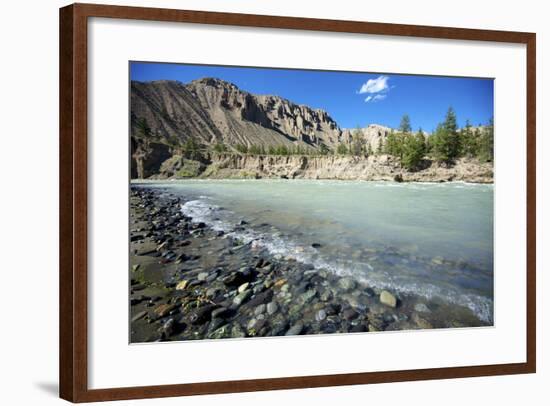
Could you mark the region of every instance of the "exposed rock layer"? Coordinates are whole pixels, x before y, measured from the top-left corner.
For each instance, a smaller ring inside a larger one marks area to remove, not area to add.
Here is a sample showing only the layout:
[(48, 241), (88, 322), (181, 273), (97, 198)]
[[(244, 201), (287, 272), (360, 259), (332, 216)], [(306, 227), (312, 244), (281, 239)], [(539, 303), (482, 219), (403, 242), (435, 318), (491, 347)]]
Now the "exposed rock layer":
[(216, 154), (211, 157), (211, 163), (202, 175), (203, 177), (220, 178), (269, 178), (314, 179), (371, 180), (444, 182), (445, 181), (462, 181), (480, 183), (493, 183), (493, 172), (491, 163), (481, 164), (476, 160), (460, 159), (452, 166), (439, 165), (430, 161), (424, 161), (424, 169), (414, 172), (408, 171), (402, 168), (396, 159), (386, 155), (372, 156), (367, 158), (347, 156), (263, 156)]
[(279, 96), (265, 95), (254, 95), (240, 89), (228, 82), (212, 78), (204, 78), (185, 84), (175, 81), (131, 82), (131, 117), (132, 133), (135, 137), (139, 132), (137, 127), (140, 119), (146, 119), (151, 128), (153, 137), (171, 144), (181, 144), (191, 137), (204, 144), (224, 143), (229, 146), (240, 144), (248, 146), (254, 145), (267, 147), (283, 145), (317, 149), (323, 144), (331, 148), (350, 134), (342, 131), (326, 111), (296, 104)]

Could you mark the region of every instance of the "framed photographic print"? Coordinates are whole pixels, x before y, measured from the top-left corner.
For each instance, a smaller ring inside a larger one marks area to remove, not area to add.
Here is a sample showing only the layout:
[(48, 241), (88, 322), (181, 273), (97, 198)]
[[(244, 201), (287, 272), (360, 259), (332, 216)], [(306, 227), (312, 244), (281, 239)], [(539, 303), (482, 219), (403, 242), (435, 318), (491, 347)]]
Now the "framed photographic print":
[(535, 372), (535, 34), (527, 33), (81, 4), (60, 9), (60, 396), (77, 402), (359, 384)]

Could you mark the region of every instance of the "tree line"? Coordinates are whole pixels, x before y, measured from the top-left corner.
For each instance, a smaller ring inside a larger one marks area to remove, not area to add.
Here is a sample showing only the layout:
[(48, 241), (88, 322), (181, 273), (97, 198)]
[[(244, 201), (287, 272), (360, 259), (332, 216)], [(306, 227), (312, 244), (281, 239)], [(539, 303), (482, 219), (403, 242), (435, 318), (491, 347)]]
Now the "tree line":
[(433, 134), (427, 137), (421, 128), (414, 134), (411, 129), (409, 115), (404, 115), (397, 132), (392, 130), (388, 136), (382, 149), (385, 153), (399, 158), (403, 166), (409, 169), (417, 168), (425, 156), (441, 163), (450, 164), (456, 159), (462, 157), (477, 158), (483, 162), (489, 162), (493, 160), (494, 126), (492, 118), (487, 125), (474, 128), (468, 120), (462, 129), (458, 129), (457, 118), (454, 109), (450, 107), (445, 116), (444, 121), (438, 124)]
[[(416, 132), (412, 132), (411, 121), (408, 114), (403, 115), (398, 129), (390, 131), (384, 142), (374, 148), (368, 143), (359, 127), (354, 130), (349, 141), (339, 143), (333, 151), (323, 143), (317, 148), (302, 146), (288, 146), (284, 145), (274, 146), (252, 145), (239, 144), (229, 145), (219, 142), (207, 147), (203, 146), (193, 137), (189, 137), (181, 147), (185, 156), (191, 159), (201, 159), (201, 153), (210, 150), (220, 153), (229, 153), (236, 152), (241, 154), (260, 155), (324, 155), (333, 154), (337, 155), (368, 156), (378, 154), (386, 154), (398, 158), (402, 166), (410, 170), (419, 168), (423, 160), (427, 158), (449, 165), (456, 159), (462, 157), (476, 158), (483, 162), (489, 162), (493, 160), (494, 127), (492, 118), (485, 126), (472, 127), (468, 120), (462, 129), (458, 128), (456, 112), (450, 106), (443, 121), (438, 124), (434, 132), (429, 137), (420, 127)], [(145, 118), (138, 120), (137, 127), (138, 136), (147, 137), (152, 136), (152, 131)]]
[(373, 151), (370, 144), (365, 145), (365, 140), (359, 127), (352, 134), (351, 143), (340, 143), (336, 149), (336, 153), (342, 155), (368, 156), (372, 154), (386, 154), (398, 158), (402, 166), (410, 170), (417, 169), (425, 158), (429, 158), (441, 163), (450, 164), (456, 159), (462, 157), (476, 158), (483, 162), (491, 162), (493, 159), (494, 127), (492, 118), (487, 125), (474, 128), (468, 120), (462, 129), (458, 129), (457, 118), (454, 109), (450, 107), (445, 116), (444, 121), (438, 124), (433, 134), (428, 136), (420, 127), (416, 133), (412, 131), (410, 118), (407, 114), (403, 115), (397, 131), (392, 129), (382, 144)]
[[(297, 145), (298, 146), (290, 146), (282, 145), (274, 146), (252, 145), (238, 144), (232, 146), (236, 151), (242, 154), (259, 155), (280, 155), (284, 156), (295, 155), (311, 155), (328, 154), (330, 151), (323, 143), (318, 150), (314, 148)], [(227, 148), (221, 144), (214, 144), (214, 151), (219, 152), (229, 152)]]

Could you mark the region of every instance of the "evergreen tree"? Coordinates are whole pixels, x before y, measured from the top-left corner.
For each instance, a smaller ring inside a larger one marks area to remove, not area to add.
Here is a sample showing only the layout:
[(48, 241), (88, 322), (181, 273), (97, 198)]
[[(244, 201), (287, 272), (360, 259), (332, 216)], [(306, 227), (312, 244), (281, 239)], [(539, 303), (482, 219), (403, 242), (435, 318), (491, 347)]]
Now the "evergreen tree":
[(354, 131), (352, 135), (352, 141), (350, 151), (353, 155), (358, 156), (360, 156), (363, 152), (363, 143), (364, 145), (363, 135), (361, 130), (358, 126)]
[(197, 142), (194, 137), (190, 136), (192, 137), (188, 137), (185, 143), (183, 148), (185, 157), (192, 160), (199, 160), (201, 157), (200, 149), (200, 145)]
[(426, 137), (421, 127), (419, 127), (419, 129), (416, 135), (417, 142), (421, 147), (422, 153), (422, 157), (426, 155), (427, 151), (427, 144)]
[(480, 138), (479, 149), (478, 156), (481, 161), (488, 162), (492, 162), (494, 155), (494, 122), (492, 117), (488, 124), (484, 129)]
[(321, 144), (319, 148), (319, 151), (321, 155), (327, 155), (330, 151), (328, 147), (324, 144)]
[(460, 140), (461, 138), (460, 145), (460, 155), (471, 157), (478, 155), (478, 140), (475, 136), (470, 121), (466, 120), (465, 127), (461, 130), (460, 135)]
[(399, 128), (399, 131), (404, 134), (408, 134), (412, 131), (411, 127), (410, 118), (408, 114), (404, 114), (402, 117)]
[(422, 134), (421, 129), (416, 135), (408, 134), (403, 135), (402, 155), (401, 162), (404, 167), (410, 170), (417, 168), (425, 154), (425, 141), (423, 133)]
[(346, 145), (344, 143), (340, 143), (337, 148), (337, 154), (342, 155), (346, 155), (348, 153), (348, 149)]
[(394, 130), (392, 129), (388, 135), (384, 146), (384, 152), (387, 154), (391, 155), (395, 155), (395, 153), (397, 149), (397, 139)]
[(248, 153), (248, 149), (247, 145), (242, 144), (238, 144), (234, 146), (235, 150), (237, 150), (239, 153), (244, 154)]
[(222, 153), (227, 152), (227, 148), (223, 143), (219, 142), (214, 145), (214, 151), (218, 153)]
[(451, 107), (450, 106), (446, 114), (444, 123), (443, 124), (444, 128), (450, 133), (456, 133), (458, 128), (456, 114), (453, 108)]
[(282, 145), (275, 147), (275, 155), (281, 155), (286, 156), (290, 154), (290, 151), (288, 147), (283, 145)]
[(438, 125), (438, 126), (431, 138), (431, 150), (436, 160), (450, 164), (455, 158), (459, 156), (460, 150), (460, 139), (457, 126), (456, 115), (451, 106), (447, 112), (444, 122)]
[(403, 147), (404, 139), (405, 135), (401, 133), (397, 133), (392, 129), (389, 134), (386, 141), (385, 146), (385, 153), (401, 159), (403, 158)]

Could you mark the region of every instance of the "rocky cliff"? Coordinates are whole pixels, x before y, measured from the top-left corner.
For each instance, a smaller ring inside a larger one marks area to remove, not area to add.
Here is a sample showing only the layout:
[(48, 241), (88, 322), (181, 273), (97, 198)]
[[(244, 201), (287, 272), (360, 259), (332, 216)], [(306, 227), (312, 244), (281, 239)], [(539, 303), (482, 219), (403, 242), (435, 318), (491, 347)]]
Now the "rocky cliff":
[(294, 103), (278, 96), (268, 95), (254, 95), (240, 89), (233, 84), (219, 79), (204, 78), (185, 84), (175, 81), (131, 82), (131, 135), (136, 138), (140, 136), (138, 121), (145, 119), (151, 130), (151, 136), (165, 143), (174, 145), (183, 144), (190, 137), (205, 145), (223, 143), (229, 147), (240, 145), (301, 147), (316, 150), (322, 145), (332, 147), (341, 141), (342, 133), (335, 121), (325, 111)]
[(343, 143), (350, 144), (353, 138), (353, 134), (356, 132), (362, 137), (364, 145), (374, 152), (380, 151), (392, 129), (391, 128), (376, 124), (371, 124), (364, 128), (352, 129), (343, 129), (341, 139)]

